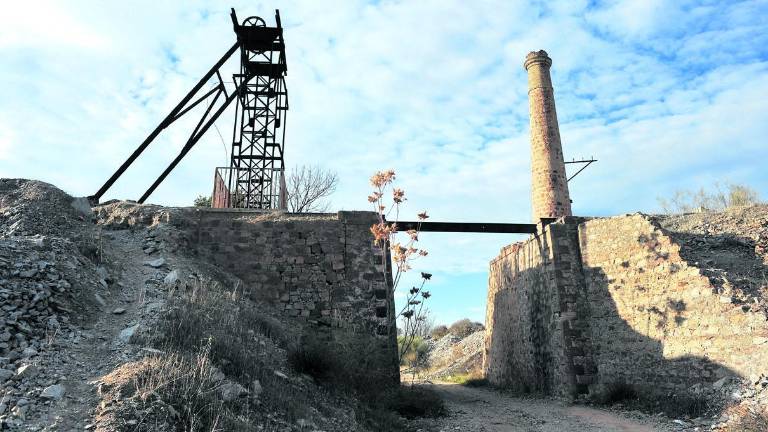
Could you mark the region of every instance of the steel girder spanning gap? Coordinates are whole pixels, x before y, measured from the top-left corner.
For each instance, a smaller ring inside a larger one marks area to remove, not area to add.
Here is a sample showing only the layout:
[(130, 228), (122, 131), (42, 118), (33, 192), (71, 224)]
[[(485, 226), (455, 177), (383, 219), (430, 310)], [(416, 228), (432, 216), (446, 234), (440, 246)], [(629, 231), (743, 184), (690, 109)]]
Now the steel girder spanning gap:
[[(269, 208), (264, 204), (275, 202), (274, 196), (283, 196), (274, 192), (273, 178), (275, 169), (281, 173), (280, 191), (285, 191), (282, 183), (283, 157), (282, 139), (276, 140), (276, 130), (285, 124), (283, 111), (288, 109), (287, 94), (283, 77), (287, 71), (279, 12), (276, 12), (277, 27), (265, 27), (263, 19), (250, 16), (242, 25), (238, 25), (234, 8), (231, 13), (237, 41), (182, 99), (104, 184), (95, 194), (89, 197), (92, 202), (97, 203), (131, 165), (148, 147), (163, 130), (206, 100), (210, 102), (178, 155), (144, 193), (137, 202), (142, 203), (148, 198), (215, 122), (235, 98), (239, 100), (229, 172), (235, 172), (235, 195), (246, 196), (247, 200), (225, 200), (231, 204), (244, 204), (250, 207)], [(235, 87), (234, 92), (228, 93), (222, 78), (222, 66), (239, 50), (241, 55), (240, 73), (233, 76)], [(206, 91), (202, 88), (215, 74), (219, 83), (212, 89)]]
[[(527, 234), (535, 234), (537, 231), (537, 224), (509, 223), (478, 223), (456, 222), (428, 222), (398, 221), (396, 224), (398, 231), (417, 230), (424, 232), (455, 232), (478, 233), (504, 233)], [(545, 223), (549, 223), (552, 220), (541, 220)]]

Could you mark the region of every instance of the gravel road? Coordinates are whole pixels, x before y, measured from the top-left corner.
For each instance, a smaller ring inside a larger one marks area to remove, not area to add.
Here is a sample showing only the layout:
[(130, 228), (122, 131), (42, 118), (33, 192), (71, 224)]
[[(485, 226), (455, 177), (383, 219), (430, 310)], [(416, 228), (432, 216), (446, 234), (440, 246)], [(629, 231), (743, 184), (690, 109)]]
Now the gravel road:
[(609, 411), (581, 406), (575, 406), (549, 399), (525, 399), (506, 394), (487, 388), (472, 388), (454, 384), (441, 384), (424, 384), (434, 389), (443, 396), (450, 414), (446, 417), (423, 423), (418, 426), (425, 431), (508, 432), (562, 432), (566, 431), (635, 432), (674, 431), (675, 427), (664, 421), (637, 412), (625, 415)]

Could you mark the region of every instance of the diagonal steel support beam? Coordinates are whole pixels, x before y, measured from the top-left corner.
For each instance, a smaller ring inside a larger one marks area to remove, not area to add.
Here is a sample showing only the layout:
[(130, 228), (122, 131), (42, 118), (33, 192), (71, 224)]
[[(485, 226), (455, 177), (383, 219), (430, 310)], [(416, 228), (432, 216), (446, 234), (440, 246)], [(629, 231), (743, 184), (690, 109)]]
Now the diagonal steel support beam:
[[(205, 114), (198, 124), (179, 154), (169, 165), (142, 196), (137, 202), (144, 203), (147, 199), (178, 164), (214, 123), (232, 101), (235, 99), (240, 88), (239, 88), (227, 97), (222, 104), (206, 122), (205, 120), (215, 103), (218, 97), (223, 91), (217, 93), (212, 104), (208, 108)], [(241, 86), (245, 86), (244, 82)]]
[[(88, 198), (93, 202), (98, 202), (103, 195), (117, 180), (163, 130), (179, 118), (183, 109), (185, 114), (188, 110), (184, 110), (185, 106), (198, 92), (206, 83), (240, 47), (240, 43), (237, 41), (203, 77), (193, 88), (150, 134), (95, 194)], [(199, 103), (202, 98), (193, 104)]]

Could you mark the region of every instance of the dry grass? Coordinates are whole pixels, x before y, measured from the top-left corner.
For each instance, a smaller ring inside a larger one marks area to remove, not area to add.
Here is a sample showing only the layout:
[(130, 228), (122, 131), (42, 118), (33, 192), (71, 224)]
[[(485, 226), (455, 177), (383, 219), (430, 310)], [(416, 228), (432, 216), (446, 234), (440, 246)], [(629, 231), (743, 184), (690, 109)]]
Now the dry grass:
[[(254, 430), (257, 425), (267, 431), (293, 427), (301, 419), (317, 418), (318, 413), (337, 424), (341, 414), (351, 424), (364, 425), (370, 430), (407, 431), (402, 417), (441, 415), (445, 411), (441, 400), (432, 391), (399, 387), (395, 378), (380, 368), (382, 351), (368, 339), (352, 333), (345, 336), (336, 330), (333, 341), (314, 332), (302, 338), (295, 338), (297, 329), (288, 327), (263, 312), (249, 300), (246, 293), (222, 290), (216, 286), (202, 284), (189, 293), (169, 299), (169, 309), (160, 319), (153, 333), (144, 340), (163, 350), (167, 354), (150, 358), (130, 373), (115, 400), (126, 401), (120, 418), (136, 418), (140, 427), (112, 424), (105, 430), (157, 432), (171, 425), (177, 430), (206, 432)], [(250, 391), (238, 398), (227, 402), (222, 401), (221, 388), (235, 382)], [(287, 364), (300, 376), (291, 378), (274, 372)], [(300, 377), (301, 373), (313, 377), (319, 387)], [(254, 381), (260, 382), (261, 395), (254, 391)], [(329, 400), (336, 400), (340, 407), (331, 407)]]
[(398, 385), (394, 378), (386, 372), (377, 372), (383, 361), (379, 356), (383, 354), (362, 339), (351, 335), (332, 341), (304, 340), (288, 352), (289, 363), (296, 372), (308, 374), (322, 384), (330, 386), (336, 390), (353, 394), (359, 402), (356, 408), (356, 418), (359, 423), (374, 431), (384, 430), (394, 432), (407, 430), (407, 426), (400, 418), (437, 417), (446, 413), (442, 399), (432, 390), (418, 387)]
[(446, 378), (445, 381), (454, 383), (469, 387), (484, 387), (489, 385), (488, 381), (483, 375), (481, 371), (474, 371), (464, 374), (452, 375)]
[(705, 415), (713, 408), (705, 397), (696, 395), (663, 393), (646, 388), (624, 383), (614, 383), (606, 386), (601, 392), (593, 395), (594, 402), (604, 405), (612, 405), (620, 403), (630, 408), (650, 413), (664, 412), (668, 416), (674, 418), (684, 417), (695, 418)]
[[(122, 417), (131, 418), (130, 407), (136, 412), (159, 412), (157, 406), (169, 407), (163, 415), (154, 415), (145, 422), (153, 427), (124, 430), (150, 431), (165, 430), (154, 426), (164, 422), (184, 431), (251, 431), (257, 425), (264, 430), (281, 430), (301, 419), (311, 418), (318, 406), (317, 391), (310, 391), (290, 378), (275, 373), (285, 362), (284, 351), (279, 348), (289, 346), (290, 331), (274, 318), (262, 312), (241, 292), (225, 291), (214, 285), (202, 284), (189, 293), (170, 300), (168, 309), (146, 341), (159, 348), (166, 354), (150, 358), (130, 374), (131, 403), (124, 406), (127, 413)], [(249, 391), (240, 397), (226, 402), (222, 401), (221, 388), (237, 383)]]

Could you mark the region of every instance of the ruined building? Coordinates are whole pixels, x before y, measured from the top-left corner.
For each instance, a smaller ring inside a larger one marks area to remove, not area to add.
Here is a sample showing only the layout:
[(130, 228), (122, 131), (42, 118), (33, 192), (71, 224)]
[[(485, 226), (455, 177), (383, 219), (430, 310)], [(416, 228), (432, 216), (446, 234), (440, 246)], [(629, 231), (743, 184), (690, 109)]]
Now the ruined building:
[[(753, 240), (730, 235), (719, 238), (707, 234), (693, 239), (665, 229), (662, 219), (640, 214), (606, 218), (572, 217), (549, 69), (552, 61), (543, 50), (528, 54), (524, 64), (528, 72), (531, 125), (533, 218), (539, 223), (537, 232), (525, 241), (506, 246), (490, 265), (483, 372), (492, 384), (503, 388), (564, 396), (601, 392), (605, 387), (620, 384), (666, 392), (694, 392), (728, 376), (755, 378), (768, 372), (768, 324), (765, 303), (760, 294), (748, 295), (732, 281), (746, 279), (739, 264), (751, 260), (762, 270), (768, 256), (759, 257)], [(713, 244), (729, 248), (707, 261), (695, 257), (700, 247)], [(719, 254), (730, 254), (720, 267), (728, 269), (727, 278), (714, 273)]]

